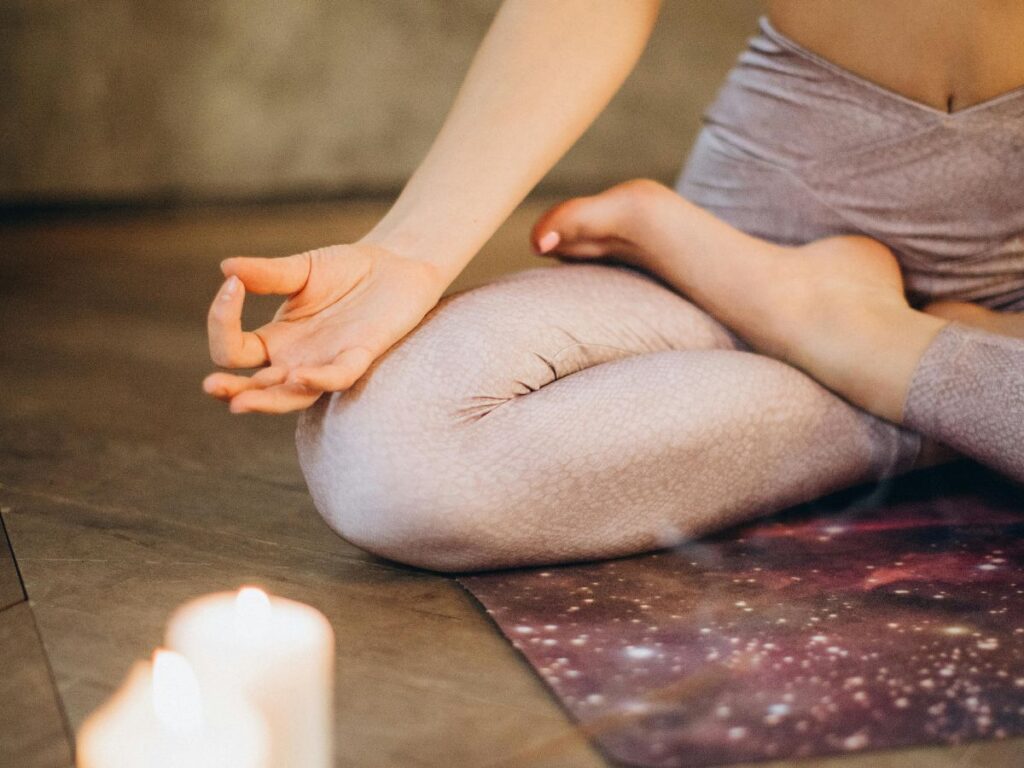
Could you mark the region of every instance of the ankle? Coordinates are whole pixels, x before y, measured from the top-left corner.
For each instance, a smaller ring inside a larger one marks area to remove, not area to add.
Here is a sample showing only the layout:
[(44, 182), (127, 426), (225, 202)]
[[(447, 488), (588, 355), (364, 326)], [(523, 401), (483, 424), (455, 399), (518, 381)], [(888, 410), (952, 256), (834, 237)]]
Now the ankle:
[(901, 423), (904, 403), (918, 362), (935, 336), (948, 321), (919, 312), (904, 305), (878, 303), (871, 305), (852, 303), (830, 306), (826, 297), (822, 297), (820, 310), (797, 343), (791, 347), (787, 360), (861, 408), (895, 423)]
[(788, 257), (791, 249), (779, 247), (772, 262), (771, 272), (750, 292), (745, 312), (749, 314), (747, 335), (755, 346), (772, 356), (797, 365), (825, 319), (821, 294), (801, 270), (797, 261)]

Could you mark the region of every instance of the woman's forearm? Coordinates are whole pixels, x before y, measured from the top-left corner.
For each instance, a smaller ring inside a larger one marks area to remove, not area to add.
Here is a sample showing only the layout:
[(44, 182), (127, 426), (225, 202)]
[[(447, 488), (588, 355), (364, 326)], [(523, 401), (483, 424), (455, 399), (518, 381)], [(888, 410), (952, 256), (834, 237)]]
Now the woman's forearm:
[(613, 96), (636, 63), (651, 32), (661, 0), (506, 0), (482, 43), (438, 137), (391, 210), (363, 240), (435, 264), (443, 281), (452, 281), (522, 199), (586, 129)]

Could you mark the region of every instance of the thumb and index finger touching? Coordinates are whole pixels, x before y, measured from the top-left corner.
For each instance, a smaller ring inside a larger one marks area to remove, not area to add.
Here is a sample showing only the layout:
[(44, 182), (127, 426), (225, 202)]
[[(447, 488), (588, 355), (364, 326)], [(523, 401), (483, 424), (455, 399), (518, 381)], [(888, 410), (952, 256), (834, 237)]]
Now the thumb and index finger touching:
[[(308, 282), (312, 263), (309, 253), (279, 258), (232, 257), (221, 262), (221, 269), (227, 278), (214, 299), (208, 315), (208, 332), (211, 357), (217, 365), (229, 368), (256, 368), (270, 363), (267, 347), (259, 333), (242, 330), (242, 315), (245, 293), (290, 295), (300, 292)], [(211, 395), (231, 402), (233, 411), (284, 412), (308, 407), (322, 392), (348, 389), (368, 368), (376, 356), (367, 346), (357, 346), (343, 350), (327, 364), (301, 366), (295, 370), (273, 366), (250, 377), (221, 373), (210, 374), (204, 382), (204, 389)]]
[(293, 294), (301, 290), (308, 281), (311, 261), (307, 253), (273, 259), (238, 257), (225, 259), (220, 266), (226, 278), (210, 307), (207, 323), (211, 358), (219, 366), (231, 368), (249, 368), (261, 366), (269, 362), (266, 346), (257, 333), (244, 331), (242, 327), (242, 312), (246, 290), (259, 294)]

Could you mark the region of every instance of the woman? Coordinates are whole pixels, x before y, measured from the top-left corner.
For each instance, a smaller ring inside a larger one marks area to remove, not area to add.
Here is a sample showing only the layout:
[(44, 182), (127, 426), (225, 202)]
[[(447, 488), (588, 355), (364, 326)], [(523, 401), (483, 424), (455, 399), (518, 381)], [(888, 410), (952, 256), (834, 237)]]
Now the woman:
[[(649, 182), (633, 182), (553, 208), (534, 228), (534, 247), (576, 262), (522, 273), (437, 302), (446, 287), (517, 204), (604, 107), (638, 59), (658, 13), (657, 0), (508, 0), (497, 14), (436, 142), (388, 215), (361, 241), (280, 259), (230, 259), (209, 319), (211, 354), (222, 367), (265, 367), (250, 378), (217, 372), (203, 386), (237, 411), (300, 411), (299, 456), (317, 507), (338, 533), (377, 554), (434, 569), (457, 570), (591, 559), (639, 552), (954, 455), (943, 443), (1024, 480), (1024, 322), (1024, 149), (1024, 5), (988, 0), (975, 3), (874, 0), (822, 3), (776, 0), (711, 107), (676, 193)], [(244, 291), (290, 295), (273, 322), (255, 332), (241, 331)], [(624, 264), (580, 262), (611, 255)]]

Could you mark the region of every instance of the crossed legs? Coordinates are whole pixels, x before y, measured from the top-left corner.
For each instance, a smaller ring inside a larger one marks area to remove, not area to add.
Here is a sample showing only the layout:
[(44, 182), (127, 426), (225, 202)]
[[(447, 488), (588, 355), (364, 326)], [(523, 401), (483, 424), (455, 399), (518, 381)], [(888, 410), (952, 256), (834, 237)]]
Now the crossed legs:
[(831, 236), (796, 247), (785, 247), (746, 235), (662, 186), (644, 179), (615, 186), (600, 195), (572, 200), (555, 207), (539, 220), (534, 235), (540, 249), (555, 247), (565, 256), (583, 259), (610, 255), (657, 275), (713, 313), (758, 350), (792, 364), (852, 402), (881, 417), (906, 426), (1024, 482), (1024, 313), (997, 312), (969, 304), (937, 304), (918, 312), (907, 303), (898, 261), (885, 245), (864, 236)]
[(520, 273), (444, 300), (410, 336), (384, 356), (352, 390), (323, 398), (301, 418), (297, 436), (300, 461), (317, 507), (331, 526), (350, 541), (378, 555), (437, 570), (465, 570), (602, 558), (650, 550), (826, 494), (834, 490), (909, 469), (917, 454), (918, 436), (854, 407), (792, 366), (753, 352), (709, 315), (653, 279), (624, 267), (576, 263)]

